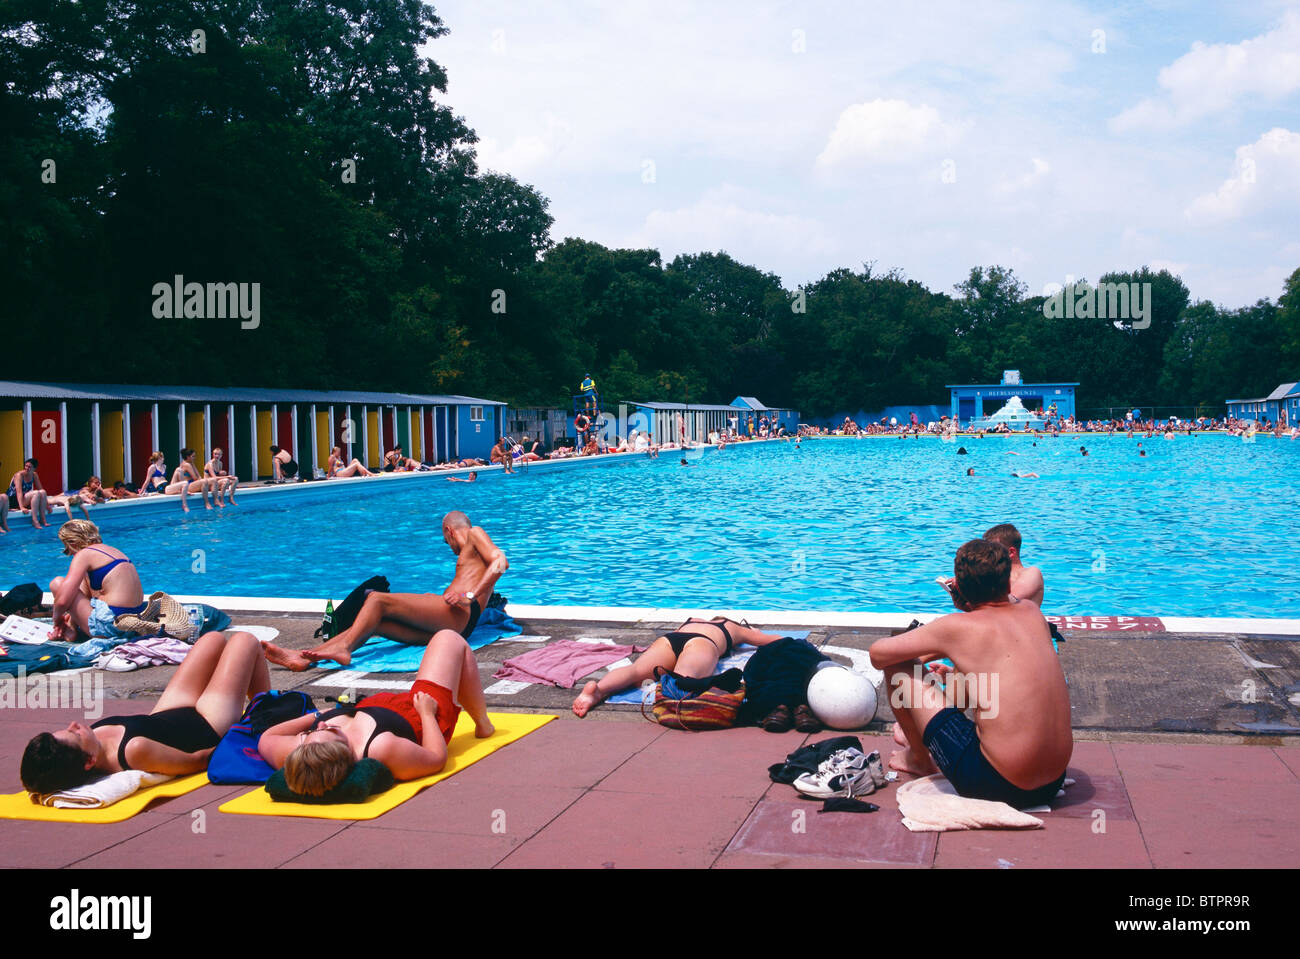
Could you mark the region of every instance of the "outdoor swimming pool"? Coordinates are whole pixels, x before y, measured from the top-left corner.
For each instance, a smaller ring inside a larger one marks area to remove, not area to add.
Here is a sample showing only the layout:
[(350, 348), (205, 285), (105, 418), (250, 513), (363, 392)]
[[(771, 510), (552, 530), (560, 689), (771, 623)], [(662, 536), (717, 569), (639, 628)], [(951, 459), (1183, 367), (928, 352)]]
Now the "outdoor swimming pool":
[[(488, 472), (474, 485), (451, 483), (438, 474), (365, 485), (312, 484), (309, 490), (245, 497), (245, 505), (222, 512), (90, 512), (106, 539), (136, 562), (147, 592), (338, 599), (375, 572), (388, 576), (395, 591), (442, 592), (451, 577), (452, 556), (440, 537), (441, 515), (461, 508), (506, 551), (511, 567), (497, 589), (521, 603), (920, 612), (951, 609), (933, 577), (950, 574), (955, 548), (998, 522), (1013, 521), (1023, 533), (1025, 561), (1042, 567), (1046, 580), (1045, 613), (1300, 617), (1300, 552), (1296, 544), (1300, 444), (1261, 436), (1253, 445), (1223, 435), (1143, 440), (1099, 435), (1043, 440), (1022, 437), (960, 438), (957, 443), (881, 438), (754, 444), (695, 454), (686, 468), (670, 452), (655, 460), (627, 455), (589, 466), (533, 467), (512, 477)], [(37, 534), (23, 516), (10, 515), (11, 535), (0, 538), (0, 589), (33, 579), (44, 587), (67, 567), (53, 529)], [(1012, 479), (1011, 470), (1040, 472), (1041, 479)], [(1151, 452), (1139, 459), (1138, 442)]]

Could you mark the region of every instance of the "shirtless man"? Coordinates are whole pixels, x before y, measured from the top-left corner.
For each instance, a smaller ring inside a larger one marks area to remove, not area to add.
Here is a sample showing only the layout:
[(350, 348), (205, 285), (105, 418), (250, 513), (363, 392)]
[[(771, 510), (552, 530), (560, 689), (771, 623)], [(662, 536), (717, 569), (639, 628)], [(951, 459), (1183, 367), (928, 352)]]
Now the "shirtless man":
[[(1011, 564), (1008, 552), (997, 542), (974, 540), (963, 545), (955, 556), (953, 602), (964, 613), (945, 616), (917, 629), (877, 641), (869, 650), (872, 665), (885, 671), (886, 686), (897, 720), (895, 739), (904, 747), (891, 755), (890, 767), (919, 777), (942, 772), (962, 796), (1006, 802), (1020, 809), (1049, 802), (1061, 787), (1073, 746), (1068, 688), (1059, 661), (1046, 639), (1050, 630), (1038, 607), (1010, 595)], [(947, 657), (956, 665), (946, 684), (958, 694), (951, 703), (932, 681), (921, 679), (922, 662)], [(976, 705), (973, 724), (958, 707)]]
[(328, 641), (310, 650), (287, 650), (268, 643), (266, 649), (267, 660), (295, 671), (305, 670), (319, 660), (333, 660), (345, 666), (349, 665), (352, 652), (372, 636), (377, 635), (414, 645), (425, 645), (437, 631), (451, 628), (467, 639), (477, 624), (483, 605), (491, 596), (496, 582), (508, 568), (507, 558), (482, 528), (473, 526), (464, 512), (452, 511), (444, 517), (442, 525), (443, 538), (457, 558), (453, 580), (442, 595), (370, 592), (353, 624)]
[(1021, 559), (1021, 534), (1013, 524), (1001, 524), (991, 528), (982, 535), (984, 540), (999, 543), (1007, 549), (1011, 562), (1011, 583), (1010, 592), (1016, 598), (1030, 601), (1041, 608), (1044, 594), (1044, 581), (1040, 568), (1023, 565)]

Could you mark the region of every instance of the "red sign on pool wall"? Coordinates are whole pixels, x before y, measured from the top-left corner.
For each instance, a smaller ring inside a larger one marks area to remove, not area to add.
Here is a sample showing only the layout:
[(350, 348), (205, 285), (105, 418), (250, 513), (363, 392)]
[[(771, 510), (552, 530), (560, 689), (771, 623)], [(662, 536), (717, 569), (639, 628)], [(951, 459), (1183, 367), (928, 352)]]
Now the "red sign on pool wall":
[(1060, 630), (1123, 631), (1146, 632), (1165, 632), (1165, 628), (1161, 620), (1155, 617), (1105, 616), (1069, 616), (1049, 615), (1045, 617), (1049, 623), (1055, 624)]

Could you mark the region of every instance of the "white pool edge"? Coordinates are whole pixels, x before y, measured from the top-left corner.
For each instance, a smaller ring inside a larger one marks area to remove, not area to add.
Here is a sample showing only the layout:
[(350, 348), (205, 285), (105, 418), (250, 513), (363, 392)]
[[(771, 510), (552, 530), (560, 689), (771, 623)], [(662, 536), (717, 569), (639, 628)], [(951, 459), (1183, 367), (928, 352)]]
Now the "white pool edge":
[[(914, 619), (926, 624), (944, 613), (829, 612), (820, 610), (752, 610), (729, 608), (707, 609), (700, 608), (542, 605), (510, 603), (507, 608), (512, 617), (536, 621), (556, 620), (586, 622), (635, 623), (681, 622), (692, 616), (724, 615), (762, 625), (859, 627), (877, 629), (904, 629)], [(1250, 634), (1300, 637), (1300, 619), (1168, 617), (1147, 613), (1144, 618), (1158, 618), (1167, 632), (1186, 634)], [(206, 604), (228, 612), (324, 615), (325, 601), (317, 599), (182, 595), (174, 597), (182, 602)], [(53, 604), (52, 594), (43, 593), (45, 605)]]

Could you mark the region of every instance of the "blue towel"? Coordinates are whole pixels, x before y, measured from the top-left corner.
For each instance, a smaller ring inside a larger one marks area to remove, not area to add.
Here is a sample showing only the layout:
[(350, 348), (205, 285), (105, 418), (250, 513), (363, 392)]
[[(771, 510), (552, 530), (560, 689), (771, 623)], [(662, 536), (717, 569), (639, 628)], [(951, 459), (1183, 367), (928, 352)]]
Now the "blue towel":
[[(646, 693), (640, 688), (635, 688), (610, 696), (605, 702), (639, 705), (643, 702), (648, 703), (653, 702), (654, 686), (645, 686)], [(743, 645), (729, 656), (719, 661), (712, 675), (718, 675), (730, 668), (742, 668), (757, 648)], [(794, 638), (806, 639), (810, 630), (773, 630)]]
[[(348, 669), (364, 672), (414, 672), (418, 671), (426, 646), (406, 644), (380, 637), (372, 637), (354, 652)], [(521, 634), (523, 630), (502, 609), (490, 607), (482, 612), (479, 622), (469, 638), (470, 648), (477, 650), (503, 637)], [(323, 669), (339, 669), (344, 668), (335, 662), (320, 663)]]

